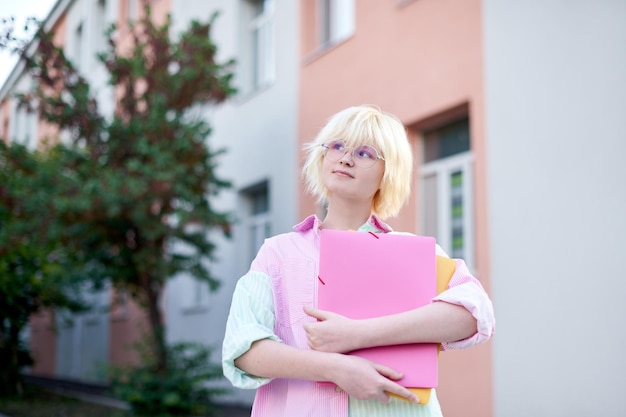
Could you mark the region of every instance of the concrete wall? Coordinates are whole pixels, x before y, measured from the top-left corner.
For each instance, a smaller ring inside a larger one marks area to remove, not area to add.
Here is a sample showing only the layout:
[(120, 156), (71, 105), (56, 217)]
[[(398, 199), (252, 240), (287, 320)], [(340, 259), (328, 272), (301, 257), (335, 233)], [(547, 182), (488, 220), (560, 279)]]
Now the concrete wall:
[[(225, 148), (227, 152), (219, 157), (219, 175), (233, 183), (232, 189), (221, 194), (214, 202), (216, 208), (233, 212), (237, 218), (231, 239), (225, 239), (218, 235), (213, 236), (218, 245), (217, 259), (213, 264), (212, 271), (222, 284), (217, 293), (201, 295), (200, 306), (190, 308), (189, 298), (194, 296), (196, 285), (190, 276), (181, 276), (167, 287), (166, 302), (169, 340), (195, 340), (204, 342), (215, 348), (213, 359), (218, 363), (221, 359), (221, 347), (232, 294), (238, 278), (247, 272), (252, 257), (245, 221), (246, 213), (240, 191), (266, 180), (269, 187), (269, 212), (272, 234), (290, 231), (292, 226), (298, 222), (296, 192), (299, 169), (296, 159), (298, 151), (296, 134), (298, 77), (297, 68), (298, 34), (298, 3), (288, 0), (276, 0), (274, 9), (276, 72), (275, 82), (250, 94), (241, 93), (224, 104), (203, 111), (214, 130), (208, 141), (213, 149)], [(212, 39), (217, 43), (219, 57), (223, 62), (234, 57), (239, 63), (243, 60), (240, 49), (240, 26), (241, 2), (228, 0), (210, 2), (179, 0), (173, 2), (174, 30), (180, 30), (193, 18), (205, 20), (217, 9), (220, 13), (211, 32)], [(233, 389), (233, 394), (226, 399), (232, 402), (251, 403), (255, 391)]]
[(618, 0), (582, 1), (535, 1), (485, 0), (484, 7), (486, 110), (488, 154), (491, 270), (499, 329), (494, 343), (495, 407), (497, 417), (626, 416), (626, 403), (623, 398), (626, 340), (626, 304), (623, 299), (626, 288), (622, 266), (626, 244), (626, 174), (623, 167), (623, 156), (626, 152), (626, 24), (626, 2)]

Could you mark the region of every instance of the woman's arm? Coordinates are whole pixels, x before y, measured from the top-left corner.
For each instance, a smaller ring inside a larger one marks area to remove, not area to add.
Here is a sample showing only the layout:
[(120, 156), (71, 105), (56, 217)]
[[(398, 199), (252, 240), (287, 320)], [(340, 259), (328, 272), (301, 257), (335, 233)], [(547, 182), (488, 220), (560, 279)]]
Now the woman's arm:
[(346, 352), (361, 348), (385, 345), (411, 343), (440, 343), (453, 348), (466, 348), (488, 340), (494, 334), (495, 322), (491, 301), (478, 280), (471, 275), (462, 261), (457, 259), (457, 266), (447, 290), (435, 297), (432, 303), (411, 311), (382, 317), (360, 320), (352, 320), (337, 314), (313, 309), (305, 308), (305, 312), (320, 321), (304, 324), (309, 344), (313, 349), (328, 352)]
[(275, 378), (297, 378), (315, 381), (326, 381), (333, 382), (349, 394), (360, 399), (376, 399), (383, 402), (389, 401), (388, 391), (413, 401), (418, 401), (414, 394), (392, 381), (403, 377), (399, 373), (387, 367), (373, 363), (364, 359), (336, 353), (319, 352), (298, 348), (284, 344), (273, 332), (274, 318), (272, 294), (268, 276), (263, 273), (252, 271), (240, 279), (234, 293), (224, 339), (222, 353), (222, 363), (225, 376), (238, 388), (257, 388)]
[(436, 302), (417, 309), (393, 315), (360, 320), (352, 320), (337, 314), (320, 310), (305, 308), (305, 312), (320, 321), (304, 324), (311, 349), (328, 352), (347, 352), (361, 348), (388, 345), (414, 343), (430, 343), (453, 342), (467, 338), (476, 333), (477, 322), (470, 312), (463, 307), (443, 302)]
[(265, 378), (279, 378), (302, 379), (317, 381), (328, 381), (334, 383), (350, 395), (358, 399), (376, 399), (385, 403), (389, 402), (389, 393), (393, 393), (405, 398), (410, 401), (419, 402), (418, 398), (412, 392), (392, 381), (401, 378), (402, 374), (388, 367), (354, 356), (310, 350), (296, 348), (270, 339), (255, 341), (248, 351), (235, 360), (235, 366), (249, 374)]

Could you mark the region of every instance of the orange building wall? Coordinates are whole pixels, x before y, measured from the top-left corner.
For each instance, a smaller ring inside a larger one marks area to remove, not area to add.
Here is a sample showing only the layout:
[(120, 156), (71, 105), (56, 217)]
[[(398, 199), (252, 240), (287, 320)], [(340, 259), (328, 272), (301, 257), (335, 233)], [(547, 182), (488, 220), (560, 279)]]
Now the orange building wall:
[(56, 339), (54, 317), (50, 312), (42, 312), (31, 317), (29, 322), (30, 330), (30, 346), (31, 354), (34, 360), (34, 365), (31, 370), (33, 374), (49, 377), (54, 377), (56, 372)]
[(134, 345), (141, 341), (149, 328), (146, 317), (142, 310), (132, 300), (128, 300), (124, 305), (114, 307), (111, 312), (109, 326), (109, 360), (111, 364), (119, 365), (126, 364), (138, 364), (140, 359)]
[(0, 136), (4, 141), (7, 145), (9, 140), (8, 136), (9, 124), (10, 105), (9, 100), (5, 99), (0, 102), (0, 113), (1, 117), (0, 118), (1, 122), (0, 129)]
[[(383, 110), (397, 115), (407, 127), (417, 125), (449, 110), (465, 107), (469, 114), (473, 153), (475, 158), (475, 223), (477, 274), (489, 292), (486, 213), (484, 123), (481, 4), (479, 0), (422, 0), (410, 2), (403, 6), (398, 1), (356, 0), (356, 28), (352, 37), (325, 52), (316, 49), (316, 2), (301, 0), (302, 21), (299, 120), (299, 145), (311, 140), (332, 114), (348, 105), (375, 104)], [(441, 354), (439, 398), (446, 416), (483, 417), (493, 416), (491, 353), (490, 343), (467, 351), (445, 352)], [(388, 221), (396, 229), (418, 232), (419, 208), (416, 171), (411, 199), (398, 217)], [(299, 217), (303, 218), (316, 210), (315, 202), (300, 186)], [(419, 135), (411, 132), (417, 156)]]

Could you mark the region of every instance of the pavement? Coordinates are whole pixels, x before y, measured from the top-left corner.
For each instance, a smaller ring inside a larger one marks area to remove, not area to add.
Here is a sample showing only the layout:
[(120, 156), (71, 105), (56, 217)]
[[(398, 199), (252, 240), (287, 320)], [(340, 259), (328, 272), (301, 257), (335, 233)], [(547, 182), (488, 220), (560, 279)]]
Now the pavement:
[[(220, 417), (250, 417), (251, 413), (251, 409), (249, 407), (230, 405), (223, 405), (219, 407), (217, 415)], [(5, 414), (0, 413), (0, 417), (12, 417)]]
[(219, 409), (219, 414), (223, 417), (251, 417), (251, 408), (249, 407), (238, 406), (228, 405), (222, 405)]
[[(128, 404), (111, 396), (107, 387), (102, 385), (80, 383), (49, 378), (37, 377), (27, 375), (24, 382), (41, 386), (57, 394), (75, 398), (83, 401), (126, 410), (130, 409)], [(231, 404), (218, 404), (218, 410), (217, 415), (220, 417), (250, 417), (251, 413), (251, 406)], [(12, 417), (1, 413), (0, 411), (0, 417)]]
[[(118, 400), (89, 394), (79, 393), (65, 393), (61, 395), (66, 395), (85, 401), (105, 405), (122, 409), (128, 409), (128, 405)], [(216, 416), (223, 417), (250, 417), (251, 413), (251, 408), (246, 406), (230, 405), (220, 405)], [(0, 412), (0, 417), (12, 417), (7, 415)]]

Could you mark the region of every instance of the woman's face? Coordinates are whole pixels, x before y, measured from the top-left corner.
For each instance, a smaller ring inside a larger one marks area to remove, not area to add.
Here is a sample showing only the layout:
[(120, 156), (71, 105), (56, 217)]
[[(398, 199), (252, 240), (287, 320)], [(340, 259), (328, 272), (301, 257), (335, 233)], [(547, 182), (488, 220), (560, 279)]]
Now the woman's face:
[(352, 148), (346, 148), (347, 151), (342, 156), (336, 151), (329, 150), (323, 157), (322, 174), (323, 181), (329, 192), (329, 198), (331, 202), (336, 198), (341, 198), (351, 200), (361, 203), (367, 201), (371, 204), (373, 197), (380, 188), (381, 181), (384, 173), (385, 165), (384, 161), (373, 156), (374, 160), (371, 166), (367, 167), (363, 167), (363, 161), (356, 161), (357, 158), (361, 159), (362, 154), (358, 148), (356, 158)]

